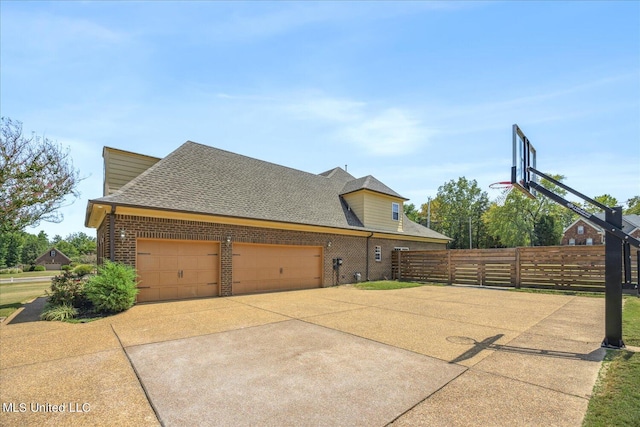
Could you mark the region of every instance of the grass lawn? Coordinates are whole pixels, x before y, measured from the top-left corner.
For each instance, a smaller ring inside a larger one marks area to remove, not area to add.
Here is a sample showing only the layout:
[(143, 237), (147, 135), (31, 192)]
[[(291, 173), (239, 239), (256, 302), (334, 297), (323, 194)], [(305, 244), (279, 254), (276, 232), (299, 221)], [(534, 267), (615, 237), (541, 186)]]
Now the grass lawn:
[[(583, 427), (614, 426), (640, 426), (640, 352), (633, 352), (625, 350), (609, 350), (604, 361), (583, 423)], [(628, 346), (640, 346), (640, 298), (634, 297), (626, 297), (623, 314), (623, 339)]]
[(26, 272), (15, 274), (0, 274), (0, 279), (10, 279), (11, 277), (15, 278), (38, 277), (52, 277), (61, 273), (61, 271), (55, 270), (51, 270), (47, 271), (38, 271)]
[(355, 284), (353, 286), (359, 289), (366, 290), (387, 290), (408, 288), (424, 286), (428, 285), (424, 283), (412, 282), (408, 282), (385, 280), (380, 281), (372, 281)]
[(51, 285), (51, 280), (47, 277), (43, 277), (43, 281), (24, 283), (4, 283), (0, 284), (0, 317), (7, 317), (16, 310), (21, 307), (23, 303), (45, 294), (45, 290), (49, 289)]

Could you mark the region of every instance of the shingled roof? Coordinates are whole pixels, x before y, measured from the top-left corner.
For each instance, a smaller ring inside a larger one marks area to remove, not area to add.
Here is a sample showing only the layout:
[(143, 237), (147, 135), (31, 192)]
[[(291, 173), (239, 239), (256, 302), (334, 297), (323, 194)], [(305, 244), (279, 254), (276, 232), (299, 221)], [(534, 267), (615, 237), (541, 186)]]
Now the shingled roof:
[(341, 192), (340, 195), (345, 195), (357, 191), (364, 189), (388, 195), (399, 198), (404, 200), (408, 200), (394, 191), (371, 175), (369, 175), (362, 178), (352, 180), (346, 183)]
[[(351, 229), (368, 230), (348, 207), (340, 195), (350, 182), (359, 181), (342, 169), (336, 168), (321, 174), (313, 174), (188, 141), (125, 185), (117, 193), (89, 201), (89, 204), (108, 204), (263, 220)], [(406, 227), (406, 232), (397, 234), (444, 239), (449, 238), (415, 223)], [(385, 188), (385, 192), (401, 198), (397, 193), (380, 183)]]

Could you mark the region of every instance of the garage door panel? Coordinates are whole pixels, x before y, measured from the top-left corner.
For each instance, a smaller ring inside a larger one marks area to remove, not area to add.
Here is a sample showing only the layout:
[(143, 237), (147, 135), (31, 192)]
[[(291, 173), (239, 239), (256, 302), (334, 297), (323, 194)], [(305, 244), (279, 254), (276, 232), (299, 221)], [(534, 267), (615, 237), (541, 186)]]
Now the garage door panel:
[(201, 285), (197, 286), (197, 296), (200, 297), (209, 297), (217, 295), (217, 286), (215, 285)]
[(139, 287), (143, 288), (138, 297), (139, 302), (188, 298), (204, 296), (213, 296), (218, 295), (219, 270), (219, 243), (207, 241), (186, 241), (139, 239), (137, 243), (137, 256), (136, 265), (138, 272)]
[(157, 268), (159, 271), (163, 271), (167, 272), (172, 271), (177, 271), (179, 268), (179, 260), (177, 256), (160, 256), (157, 257), (159, 264)]
[(217, 284), (218, 280), (218, 279), (217, 275), (213, 272), (215, 271), (198, 271), (197, 274), (197, 283), (203, 283), (207, 285), (213, 284)]
[(160, 265), (159, 258), (155, 257), (151, 257), (150, 255), (142, 255), (138, 254), (138, 261), (137, 265), (139, 270), (157, 270)]
[(197, 286), (192, 286), (182, 285), (178, 287), (177, 288), (178, 294), (177, 298), (181, 299), (188, 298), (194, 298), (198, 296), (197, 291)]
[(138, 277), (138, 285), (141, 286), (148, 286), (148, 284), (158, 283), (159, 279), (159, 273), (157, 272), (139, 272)]
[(196, 258), (196, 268), (200, 270), (206, 269), (210, 269), (212, 264), (217, 265), (219, 261), (219, 257), (217, 255), (215, 256), (200, 256)]
[(244, 244), (234, 244), (233, 253), (233, 294), (320, 287), (322, 274), (322, 247)]
[(172, 287), (158, 287), (159, 295), (159, 299), (161, 300), (165, 300), (178, 299), (178, 288), (179, 287), (176, 286)]
[(137, 298), (138, 302), (144, 302), (155, 301), (159, 300), (159, 291), (158, 289), (146, 288), (141, 288), (138, 293)]

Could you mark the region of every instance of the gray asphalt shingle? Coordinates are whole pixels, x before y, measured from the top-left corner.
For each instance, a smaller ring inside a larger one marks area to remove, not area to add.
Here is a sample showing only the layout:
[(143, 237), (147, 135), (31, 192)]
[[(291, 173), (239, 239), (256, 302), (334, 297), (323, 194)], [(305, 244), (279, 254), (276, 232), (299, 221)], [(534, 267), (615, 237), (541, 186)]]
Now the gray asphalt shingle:
[[(94, 203), (112, 203), (121, 205), (284, 222), (352, 229), (361, 229), (375, 231), (365, 227), (347, 206), (340, 196), (345, 189), (357, 186), (403, 198), (370, 175), (357, 180), (339, 167), (317, 175), (222, 150), (193, 142), (188, 141), (177, 149), (121, 188), (117, 193), (90, 201)], [(442, 235), (417, 224), (407, 226), (407, 235), (448, 239)]]

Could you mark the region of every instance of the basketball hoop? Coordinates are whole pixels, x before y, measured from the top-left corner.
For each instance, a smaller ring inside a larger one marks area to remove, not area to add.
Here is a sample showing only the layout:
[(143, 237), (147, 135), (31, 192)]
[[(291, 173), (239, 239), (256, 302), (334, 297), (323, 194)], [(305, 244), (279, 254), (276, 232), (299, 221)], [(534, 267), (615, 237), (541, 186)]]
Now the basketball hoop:
[(500, 190), (502, 192), (495, 198), (495, 203), (499, 206), (503, 206), (508, 196), (513, 188), (513, 184), (509, 181), (501, 181), (503, 182), (498, 182), (490, 184), (489, 188), (496, 190)]

